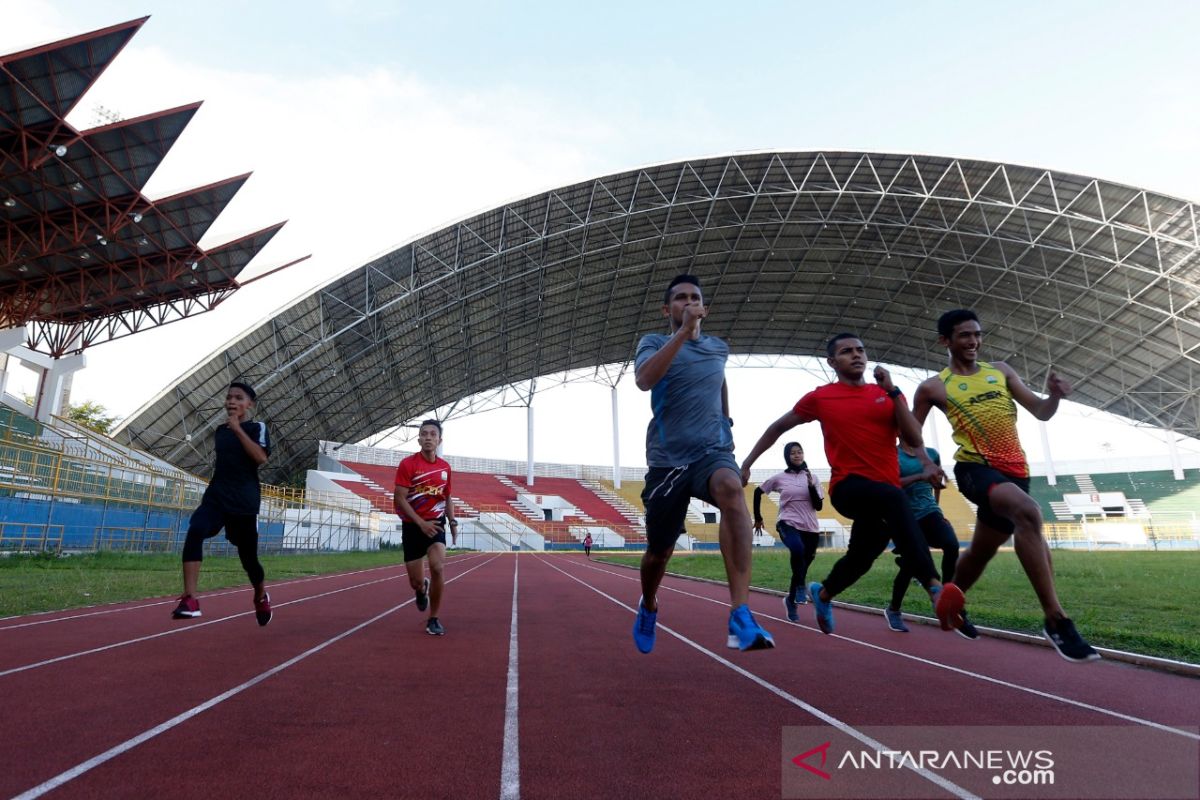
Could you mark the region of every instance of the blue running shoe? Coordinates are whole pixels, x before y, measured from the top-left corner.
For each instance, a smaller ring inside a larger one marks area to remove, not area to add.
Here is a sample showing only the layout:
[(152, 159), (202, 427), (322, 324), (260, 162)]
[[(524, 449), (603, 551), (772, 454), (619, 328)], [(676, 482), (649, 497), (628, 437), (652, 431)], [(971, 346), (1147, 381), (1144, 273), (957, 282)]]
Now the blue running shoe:
[(788, 593), (783, 599), (787, 618), (790, 622), (797, 623), (799, 620), (797, 609), (797, 604), (792, 594)]
[(831, 602), (825, 602), (820, 599), (820, 593), (822, 589), (822, 584), (814, 582), (809, 585), (810, 597), (813, 605), (817, 623), (821, 631), (826, 634), (831, 634), (834, 629), (834, 623)]
[(736, 636), (738, 641), (738, 649), (744, 651), (774, 648), (774, 642), (773, 637), (755, 621), (748, 605), (742, 604), (731, 611), (729, 622), (729, 629), (732, 636)]
[(797, 587), (795, 594), (794, 601), (797, 605), (804, 604), (808, 604), (807, 595), (805, 586), (802, 585)]
[(908, 633), (909, 629), (902, 619), (901, 612), (893, 610), (889, 607), (885, 607), (884, 612), (889, 629), (895, 632), (904, 633)]
[(646, 611), (640, 598), (638, 610), (633, 629), (633, 637), (638, 650), (644, 654), (650, 653), (654, 646), (655, 640), (657, 612)]

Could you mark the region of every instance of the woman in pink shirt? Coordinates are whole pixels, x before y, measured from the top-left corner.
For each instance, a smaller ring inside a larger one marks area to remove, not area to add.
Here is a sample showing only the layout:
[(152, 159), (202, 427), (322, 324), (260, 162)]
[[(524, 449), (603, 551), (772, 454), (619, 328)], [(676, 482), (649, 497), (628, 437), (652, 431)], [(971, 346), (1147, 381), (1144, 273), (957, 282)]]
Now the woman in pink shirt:
[(761, 498), (764, 493), (779, 492), (780, 511), (776, 528), (784, 544), (790, 550), (791, 582), (784, 603), (788, 619), (798, 623), (797, 605), (806, 602), (805, 591), (807, 570), (815, 556), (819, 541), (819, 525), (816, 512), (823, 508), (823, 493), (821, 482), (809, 470), (805, 461), (803, 447), (797, 442), (789, 442), (784, 449), (786, 470), (770, 478), (754, 490), (754, 527), (757, 532), (762, 533), (764, 523), (761, 513)]

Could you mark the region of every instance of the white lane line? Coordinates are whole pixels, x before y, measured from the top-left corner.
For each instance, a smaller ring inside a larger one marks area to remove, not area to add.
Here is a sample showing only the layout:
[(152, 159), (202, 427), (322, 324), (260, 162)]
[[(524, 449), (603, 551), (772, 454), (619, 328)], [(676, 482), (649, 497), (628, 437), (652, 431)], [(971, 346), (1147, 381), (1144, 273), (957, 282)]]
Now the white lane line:
[[(133, 606), (124, 606), (117, 608), (108, 608), (60, 617), (24, 622), (16, 624), (0, 626), (0, 631), (3, 631), (97, 616), (113, 614), (176, 603), (177, 597)], [(384, 569), (403, 568), (403, 564), (391, 564), (382, 566), (358, 570), (294, 579), (271, 583), (268, 588), (272, 588), (358, 575)], [(200, 595), (200, 599), (207, 599), (245, 592), (246, 587), (242, 586), (235, 589), (212, 592)], [(24, 615), (16, 615), (0, 618), (0, 622), (17, 619), (27, 619), (34, 616), (62, 613), (68, 610), (57, 610)], [(446, 563), (469, 559), (468, 555), (448, 558)], [(97, 608), (97, 606), (86, 606), (82, 608)]]
[[(413, 602), (413, 598), (389, 609), (262, 673), (237, 686), (95, 756), (14, 797), (13, 800), (33, 800), (155, 737), (185, 722), (330, 646)], [(489, 563), (493, 558), (475, 566), (446, 581), (450, 583)]]
[(520, 800), (518, 704), (519, 695), (518, 654), (518, 591), (519, 557), (514, 557), (514, 574), (508, 663), (500, 796), (501, 800)]
[[(656, 629), (667, 633), (689, 646), (774, 694), (867, 746), (879, 752), (895, 751), (845, 722), (796, 697), (788, 692), (660, 623)], [(962, 800), (981, 800), (978, 796), (932, 771), (902, 760), (901, 766), (910, 770)], [(631, 613), (636, 614), (635, 609), (544, 559), (538, 559), (554, 569)]]
[[(0, 671), (0, 678), (13, 674), (61, 662), (171, 635), (189, 632), (208, 626), (247, 616), (255, 612), (247, 611), (198, 623), (188, 624), (157, 633), (118, 642), (29, 664)], [(348, 591), (402, 578), (407, 579), (406, 572), (395, 575), (349, 586), (281, 603), (271, 603), (274, 610), (294, 604), (322, 598)]]
[[(1112, 717), (1194, 740), (1200, 741), (1200, 734), (1195, 733), (1077, 700), (943, 663), (838, 634), (830, 634), (827, 638), (833, 638), (989, 683)], [(820, 634), (819, 628), (790, 622), (769, 613), (755, 611), (755, 616)], [(726, 602), (664, 585), (659, 588), (675, 593), (723, 606), (728, 606)], [(620, 573), (589, 566), (593, 570), (629, 581), (638, 580)], [(1095, 666), (1081, 668), (1095, 669)]]

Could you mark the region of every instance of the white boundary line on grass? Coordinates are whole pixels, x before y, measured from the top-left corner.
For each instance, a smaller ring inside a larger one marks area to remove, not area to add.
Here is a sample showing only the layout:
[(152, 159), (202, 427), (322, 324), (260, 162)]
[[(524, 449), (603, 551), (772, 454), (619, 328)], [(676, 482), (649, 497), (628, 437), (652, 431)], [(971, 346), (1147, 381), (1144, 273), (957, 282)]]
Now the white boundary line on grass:
[[(657, 629), (667, 633), (696, 650), (829, 725), (848, 736), (879, 752), (895, 751), (844, 722), (795, 696), (668, 627), (658, 623)], [(957, 797), (966, 800), (980, 800), (978, 796), (968, 790), (929, 770), (901, 760), (901, 765)], [(637, 610), (544, 559), (538, 559), (552, 568), (635, 615)]]
[[(377, 615), (230, 689), (172, 718), (93, 757), (14, 797), (13, 800), (33, 800), (155, 737), (183, 723), (254, 686), (383, 618), (414, 601), (410, 599)], [(489, 563), (495, 559), (490, 559), (449, 579), (445, 583), (450, 583)]]
[[(1073, 706), (1187, 738), (1200, 741), (1200, 734), (1195, 733), (1152, 721), (1018, 684), (1008, 681), (888, 648), (868, 642), (836, 634), (829, 634), (833, 638), (951, 672)], [(788, 621), (767, 613), (755, 612), (756, 616), (820, 634), (819, 628)], [(663, 585), (662, 589), (727, 607), (726, 602)], [(638, 579), (590, 565), (593, 570), (625, 580), (634, 581)], [(715, 582), (711, 585), (722, 585)], [(1075, 668), (1096, 668), (1092, 667), (1080, 667)]]

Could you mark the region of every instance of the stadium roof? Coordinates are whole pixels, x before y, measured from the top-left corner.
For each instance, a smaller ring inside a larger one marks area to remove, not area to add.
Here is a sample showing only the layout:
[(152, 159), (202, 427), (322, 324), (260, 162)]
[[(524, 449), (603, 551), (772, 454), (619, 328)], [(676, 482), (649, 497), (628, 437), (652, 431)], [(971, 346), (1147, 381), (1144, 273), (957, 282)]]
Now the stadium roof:
[(212, 464), (207, 431), (222, 418), (223, 390), (231, 379), (246, 378), (260, 390), (260, 413), (273, 424), (275, 448), (268, 478), (282, 480), (313, 464), (318, 440), (358, 441), (434, 409), (469, 410), (467, 399), (569, 370), (615, 364), (627, 368), (641, 334), (664, 329), (660, 309), (664, 287), (675, 273), (699, 275), (713, 313), (704, 330), (728, 339), (733, 353), (817, 355), (833, 332), (860, 332), (874, 360), (932, 370), (946, 364), (932, 327), (939, 312), (956, 307), (977, 308), (987, 328), (986, 355), (1011, 362), (1036, 387), (1052, 363), (1074, 381), (1079, 402), (1193, 436), (1199, 431), (1200, 251), (1195, 204), (1134, 187), (1040, 168), (933, 156), (850, 152), (765, 152), (669, 163), (598, 178), (506, 204), (421, 237), (310, 293), (199, 365), (121, 426), (122, 437), (189, 470), (205, 474)]
[(160, 200), (148, 199), (141, 191), (200, 106), (196, 103), (131, 119), (114, 118), (107, 124), (80, 132), (64, 119), (147, 19), (142, 18), (0, 58), (0, 328), (27, 326), (28, 347), (58, 356), (211, 309), (239, 288), (238, 274), (282, 226), (282, 222), (214, 248), (202, 249), (198, 242), (247, 178), (247, 174)]

